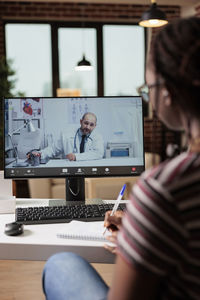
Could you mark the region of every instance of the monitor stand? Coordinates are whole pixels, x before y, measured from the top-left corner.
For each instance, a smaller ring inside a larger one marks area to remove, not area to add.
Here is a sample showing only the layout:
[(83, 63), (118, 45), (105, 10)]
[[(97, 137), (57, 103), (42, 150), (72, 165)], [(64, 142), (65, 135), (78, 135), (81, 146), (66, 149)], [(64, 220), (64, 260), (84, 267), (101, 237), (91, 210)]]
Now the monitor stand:
[[(83, 177), (73, 177), (71, 178), (67, 177), (66, 180), (66, 200), (54, 199), (49, 200), (49, 206), (71, 205), (73, 205), (78, 204), (76, 205), (86, 204), (85, 197), (85, 178)], [(103, 203), (102, 199), (89, 199), (91, 200), (87, 200), (87, 204), (103, 204)]]

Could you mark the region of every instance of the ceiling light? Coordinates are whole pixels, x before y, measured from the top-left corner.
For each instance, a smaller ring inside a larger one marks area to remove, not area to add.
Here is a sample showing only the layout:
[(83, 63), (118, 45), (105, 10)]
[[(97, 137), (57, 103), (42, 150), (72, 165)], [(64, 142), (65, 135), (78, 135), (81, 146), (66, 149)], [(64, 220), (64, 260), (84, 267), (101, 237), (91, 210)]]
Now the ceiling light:
[(89, 71), (93, 70), (93, 66), (91, 64), (88, 60), (86, 60), (84, 53), (83, 56), (82, 60), (78, 62), (76, 67), (75, 68), (76, 71)]
[(156, 0), (151, 0), (152, 5), (151, 3), (150, 9), (144, 12), (139, 23), (140, 26), (147, 27), (160, 27), (167, 24), (168, 22), (166, 18), (166, 16), (164, 12), (157, 7), (157, 5)]
[[(82, 45), (83, 55), (82, 60), (79, 61), (75, 67), (75, 71), (89, 71), (93, 70), (93, 66), (91, 65), (90, 61), (86, 60), (85, 56), (84, 52), (85, 54), (85, 23), (86, 22), (82, 21)], [(82, 6), (82, 11), (81, 16), (82, 14), (82, 19), (84, 18), (85, 14), (85, 5)]]

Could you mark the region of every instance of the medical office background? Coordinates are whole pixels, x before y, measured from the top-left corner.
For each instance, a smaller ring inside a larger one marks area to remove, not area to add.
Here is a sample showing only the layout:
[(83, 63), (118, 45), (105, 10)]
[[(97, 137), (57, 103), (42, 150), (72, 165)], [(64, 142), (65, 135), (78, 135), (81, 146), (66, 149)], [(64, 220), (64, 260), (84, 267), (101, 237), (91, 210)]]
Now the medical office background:
[[(144, 82), (144, 75), (145, 57), (149, 36), (154, 35), (154, 31), (148, 32), (137, 25), (142, 13), (149, 8), (149, 1), (144, 4), (127, 4), (122, 1), (107, 3), (103, 2), (95, 3), (91, 1), (81, 2), (55, 1), (57, 2), (43, 1), (1, 1), (0, 6), (0, 57), (5, 57), (13, 60), (12, 66), (16, 71), (16, 76), (15, 92), (20, 91), (26, 96), (34, 97), (43, 96), (57, 96), (57, 89), (62, 88), (79, 91), (82, 96), (108, 96), (137, 95), (136, 88)], [(173, 133), (165, 130), (160, 122), (156, 121), (157, 130), (156, 143), (152, 143), (152, 118), (146, 113), (144, 128), (144, 138), (145, 151), (159, 153), (164, 159), (164, 144), (169, 141), (173, 142), (176, 138)], [(181, 6), (177, 5), (160, 5), (166, 13), (169, 21), (178, 18), (182, 14)], [(73, 71), (76, 65), (81, 59), (84, 53), (93, 66), (93, 71), (84, 73)], [(3, 145), (0, 140), (1, 163)], [(2, 162), (0, 168), (2, 169)]]
[[(84, 97), (80, 98), (72, 98), (67, 100), (60, 98), (36, 98), (16, 99), (9, 99), (9, 111), (5, 106), (6, 112), (5, 146), (12, 149), (12, 144), (17, 145), (18, 153), (18, 158), (22, 159), (26, 159), (26, 153), (32, 149), (43, 149), (58, 141), (61, 133), (70, 135), (70, 131), (75, 132), (80, 126), (80, 121), (85, 113), (90, 112), (94, 113), (97, 118), (97, 124), (95, 131), (101, 134), (104, 142), (104, 158), (107, 158), (106, 151), (110, 143), (119, 143), (125, 147), (130, 144), (133, 150), (132, 156), (139, 159), (138, 164), (141, 164), (141, 160), (143, 156), (143, 143), (142, 134), (143, 130), (142, 121), (142, 107), (140, 98), (125, 97), (116, 99), (115, 97), (103, 98)], [(31, 120), (33, 126), (36, 132), (29, 133), (28, 141), (26, 139), (27, 135), (26, 130), (18, 132), (18, 128), (23, 126), (25, 120)], [(28, 114), (24, 108), (28, 104), (31, 108), (31, 115)], [(7, 134), (11, 132), (17, 132), (11, 137)], [(74, 138), (74, 143), (76, 143), (76, 134)]]

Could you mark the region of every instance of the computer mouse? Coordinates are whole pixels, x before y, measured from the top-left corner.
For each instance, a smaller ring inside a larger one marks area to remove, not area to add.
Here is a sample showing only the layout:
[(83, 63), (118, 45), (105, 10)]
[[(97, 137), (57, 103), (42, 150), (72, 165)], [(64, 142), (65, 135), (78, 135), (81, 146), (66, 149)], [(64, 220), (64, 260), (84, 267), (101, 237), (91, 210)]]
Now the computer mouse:
[(23, 229), (23, 224), (19, 224), (15, 222), (11, 223), (9, 223), (5, 225), (4, 233), (7, 235), (12, 236), (16, 236), (22, 234), (24, 230)]

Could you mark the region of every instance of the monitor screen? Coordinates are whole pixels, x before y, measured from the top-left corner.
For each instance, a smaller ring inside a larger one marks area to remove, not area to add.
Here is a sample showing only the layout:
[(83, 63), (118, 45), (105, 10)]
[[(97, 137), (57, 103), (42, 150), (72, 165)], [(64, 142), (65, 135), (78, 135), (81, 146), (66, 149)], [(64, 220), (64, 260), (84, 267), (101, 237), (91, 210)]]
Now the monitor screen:
[(5, 178), (71, 177), (81, 176), (85, 177), (108, 176), (119, 176), (140, 175), (144, 170), (143, 118), (142, 103), (141, 97), (81, 97), (59, 98), (28, 98), (14, 98), (4, 99), (4, 162)]

